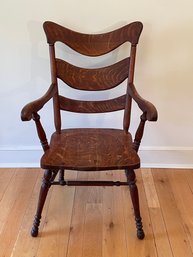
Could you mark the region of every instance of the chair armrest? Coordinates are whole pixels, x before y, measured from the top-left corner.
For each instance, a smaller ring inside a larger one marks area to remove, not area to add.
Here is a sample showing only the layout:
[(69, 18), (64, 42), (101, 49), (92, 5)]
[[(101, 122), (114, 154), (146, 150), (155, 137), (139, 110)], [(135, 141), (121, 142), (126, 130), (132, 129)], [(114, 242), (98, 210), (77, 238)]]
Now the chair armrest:
[(156, 109), (154, 105), (148, 101), (142, 98), (138, 93), (134, 85), (135, 84), (129, 84), (128, 91), (129, 91), (129, 95), (133, 98), (138, 105), (142, 112), (146, 114), (146, 117), (148, 121), (156, 121), (158, 117), (158, 114)]
[(37, 113), (54, 95), (55, 94), (57, 89), (55, 85), (56, 84), (51, 84), (51, 85), (46, 93), (40, 98), (32, 102), (31, 102), (24, 106), (21, 112), (21, 120), (24, 121), (28, 121), (32, 119), (32, 117), (33, 113)]

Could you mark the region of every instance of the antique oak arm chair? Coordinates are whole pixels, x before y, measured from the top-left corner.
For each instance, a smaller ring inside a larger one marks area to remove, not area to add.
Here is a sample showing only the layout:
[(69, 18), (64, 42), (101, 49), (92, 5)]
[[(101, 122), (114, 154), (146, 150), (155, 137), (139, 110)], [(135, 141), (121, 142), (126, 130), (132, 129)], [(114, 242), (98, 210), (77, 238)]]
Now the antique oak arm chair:
[[(22, 109), (21, 118), (24, 121), (34, 120), (36, 125), (38, 135), (42, 145), (44, 153), (41, 159), (41, 168), (45, 169), (43, 180), (40, 192), (37, 210), (32, 228), (31, 235), (35, 237), (38, 235), (38, 229), (45, 200), (49, 189), (51, 185), (84, 186), (119, 186), (126, 185), (129, 187), (134, 210), (138, 238), (143, 239), (144, 235), (139, 207), (139, 202), (134, 170), (140, 167), (140, 159), (137, 153), (143, 133), (144, 127), (146, 120), (151, 121), (157, 121), (157, 112), (155, 107), (149, 102), (143, 99), (137, 92), (134, 85), (134, 71), (136, 51), (136, 47), (143, 27), (141, 22), (134, 22), (111, 32), (100, 34), (93, 34), (89, 35), (76, 32), (49, 21), (46, 21), (43, 26), (45, 31), (50, 52), (51, 74), (52, 82), (50, 87), (45, 95), (37, 100), (28, 104)], [(131, 46), (130, 51), (130, 56), (109, 66), (98, 68), (88, 69), (75, 66), (55, 57), (55, 43), (59, 41), (81, 54), (93, 57), (103, 55), (112, 51), (126, 42), (130, 42)], [(91, 128), (61, 129), (61, 110), (79, 113), (98, 113), (111, 112), (120, 110), (124, 110), (123, 121), (123, 129)], [(58, 78), (74, 89), (92, 91), (106, 90), (114, 88), (125, 80), (127, 80), (127, 89), (125, 94), (116, 98), (99, 101), (80, 101), (64, 97), (59, 94), (58, 85)], [(64, 175), (65, 169), (81, 171), (124, 170), (126, 175), (126, 182), (114, 181), (73, 181), (65, 180)], [(51, 138), (50, 143), (48, 143), (45, 132), (41, 124), (38, 112), (50, 99), (53, 99), (55, 131)], [(139, 125), (133, 141), (129, 131), (132, 98), (137, 103), (142, 112)], [(59, 172), (59, 180), (54, 179)]]

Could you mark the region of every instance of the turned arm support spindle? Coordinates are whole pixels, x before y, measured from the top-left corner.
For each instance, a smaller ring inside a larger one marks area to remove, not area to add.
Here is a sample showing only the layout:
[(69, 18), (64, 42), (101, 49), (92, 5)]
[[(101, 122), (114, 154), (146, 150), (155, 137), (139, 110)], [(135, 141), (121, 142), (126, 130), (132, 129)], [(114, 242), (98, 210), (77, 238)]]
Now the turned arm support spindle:
[(49, 149), (48, 140), (47, 142), (46, 134), (44, 130), (40, 121), (40, 115), (36, 113), (33, 113), (32, 116), (32, 118), (35, 122), (38, 135), (39, 138), (43, 149), (44, 151), (44, 152)]
[(144, 112), (140, 117), (140, 123), (135, 134), (135, 136), (133, 144), (133, 148), (137, 153), (139, 148), (141, 141), (141, 140), (143, 136), (144, 129), (145, 123), (147, 119), (146, 120), (146, 115)]

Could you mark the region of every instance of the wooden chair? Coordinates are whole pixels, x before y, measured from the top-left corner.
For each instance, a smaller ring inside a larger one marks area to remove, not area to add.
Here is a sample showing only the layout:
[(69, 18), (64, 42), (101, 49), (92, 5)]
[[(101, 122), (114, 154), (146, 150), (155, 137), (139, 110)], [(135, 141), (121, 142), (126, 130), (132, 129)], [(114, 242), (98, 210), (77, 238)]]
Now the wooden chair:
[[(126, 185), (129, 187), (134, 210), (138, 238), (143, 239), (144, 235), (140, 213), (138, 194), (134, 170), (140, 167), (140, 159), (137, 153), (143, 133), (144, 127), (146, 120), (151, 121), (157, 121), (157, 112), (155, 107), (149, 102), (143, 99), (137, 92), (134, 85), (134, 69), (137, 43), (143, 27), (141, 22), (134, 22), (111, 32), (100, 34), (95, 34), (89, 35), (76, 32), (49, 21), (46, 21), (43, 26), (46, 34), (50, 52), (52, 83), (46, 94), (37, 100), (26, 105), (21, 112), (21, 119), (24, 121), (34, 120), (44, 153), (41, 159), (41, 168), (45, 169), (43, 180), (40, 192), (37, 210), (31, 233), (33, 237), (37, 236), (43, 207), (49, 189), (51, 185), (83, 186), (119, 186)], [(130, 56), (112, 65), (106, 67), (91, 69), (80, 68), (75, 66), (55, 57), (55, 42), (60, 41), (79, 53), (88, 56), (99, 56), (110, 52), (129, 40), (131, 44)], [(93, 128), (61, 129), (61, 110), (80, 113), (98, 113), (111, 112), (119, 110), (124, 110), (123, 121), (123, 129)], [(124, 95), (113, 99), (109, 99), (101, 101), (81, 101), (70, 99), (60, 95), (58, 89), (58, 78), (74, 89), (94, 91), (103, 90), (107, 90), (115, 87), (127, 79), (127, 90)], [(82, 171), (125, 170), (127, 182), (113, 181), (68, 181), (64, 179), (64, 173), (65, 169)], [(41, 124), (38, 112), (51, 98), (53, 98), (55, 130), (51, 138), (50, 144), (48, 144), (44, 130)], [(137, 103), (142, 112), (139, 125), (133, 141), (129, 131), (132, 98)], [(59, 180), (55, 181), (57, 173), (59, 173)]]

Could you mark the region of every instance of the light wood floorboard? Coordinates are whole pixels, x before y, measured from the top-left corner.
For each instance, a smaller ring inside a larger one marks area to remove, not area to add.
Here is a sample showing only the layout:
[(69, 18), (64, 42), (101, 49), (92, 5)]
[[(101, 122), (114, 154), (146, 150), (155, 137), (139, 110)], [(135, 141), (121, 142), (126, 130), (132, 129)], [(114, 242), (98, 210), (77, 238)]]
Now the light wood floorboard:
[[(133, 210), (128, 187), (70, 187), (54, 186), (50, 188), (42, 215), (39, 235), (36, 239), (29, 236), (36, 208), (43, 172), (39, 169), (0, 169), (0, 257), (183, 257), (193, 257), (193, 170), (184, 169), (142, 169), (136, 171), (137, 183), (139, 192), (140, 206), (144, 229), (146, 236), (142, 241), (137, 239)], [(125, 180), (124, 171), (84, 172), (67, 171), (65, 176), (69, 179), (100, 180)]]

